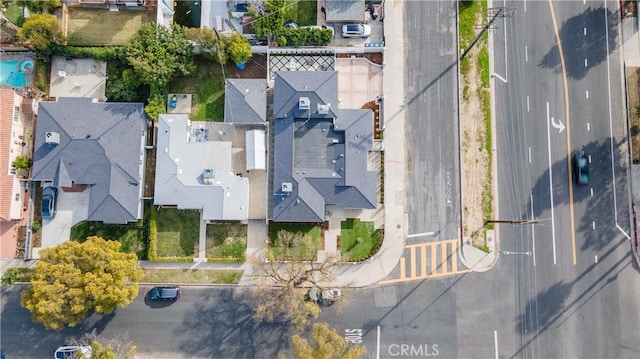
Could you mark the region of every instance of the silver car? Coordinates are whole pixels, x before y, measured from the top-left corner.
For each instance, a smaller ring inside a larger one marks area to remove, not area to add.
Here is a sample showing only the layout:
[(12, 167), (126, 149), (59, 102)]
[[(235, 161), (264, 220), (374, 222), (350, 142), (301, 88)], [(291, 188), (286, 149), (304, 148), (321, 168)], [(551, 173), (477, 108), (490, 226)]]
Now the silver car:
[(371, 34), (371, 26), (367, 24), (347, 24), (342, 26), (341, 32), (343, 37), (369, 37)]

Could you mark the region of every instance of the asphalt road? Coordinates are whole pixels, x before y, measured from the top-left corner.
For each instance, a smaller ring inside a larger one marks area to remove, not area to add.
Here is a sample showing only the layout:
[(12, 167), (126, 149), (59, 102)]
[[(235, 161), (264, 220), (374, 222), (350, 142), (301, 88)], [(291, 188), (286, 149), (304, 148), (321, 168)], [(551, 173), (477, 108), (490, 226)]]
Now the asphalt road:
[[(629, 195), (620, 60), (617, 45), (619, 16), (618, 3), (573, 2), (553, 2), (553, 13), (547, 2), (505, 3), (518, 9), (513, 17), (500, 19), (494, 32), (496, 118), (499, 173), (499, 215), (501, 219), (538, 220), (535, 224), (516, 226), (500, 225), (499, 232), (502, 253), (499, 266), (490, 271), (492, 275), (504, 277), (510, 272), (512, 276), (503, 286), (512, 299), (495, 316), (512, 313), (514, 320), (493, 324), (495, 330), (500, 356), (529, 358), (619, 358), (640, 356), (639, 324), (640, 318), (638, 300), (640, 281), (630, 251)], [(581, 148), (590, 156), (590, 185), (582, 187), (575, 186), (569, 173), (572, 153)], [(552, 14), (556, 17), (557, 31), (563, 44), (562, 55), (556, 43)]]
[(405, 111), (407, 175), (407, 193), (406, 204), (408, 216), (408, 234), (418, 236), (408, 238), (407, 243), (423, 242), (438, 239), (444, 240), (459, 238), (460, 210), (460, 188), (458, 122), (456, 27), (456, 1), (406, 1), (405, 6), (404, 27), (406, 43), (405, 81), (406, 87), (404, 93), (406, 106)]

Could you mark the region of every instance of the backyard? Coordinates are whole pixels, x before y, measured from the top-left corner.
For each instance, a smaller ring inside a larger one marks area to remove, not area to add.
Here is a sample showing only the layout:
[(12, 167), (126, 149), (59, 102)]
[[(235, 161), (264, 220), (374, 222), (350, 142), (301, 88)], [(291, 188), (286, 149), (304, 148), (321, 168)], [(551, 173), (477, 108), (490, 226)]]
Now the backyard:
[(232, 64), (227, 64), (224, 68), (224, 75), (221, 65), (216, 61), (200, 56), (195, 57), (196, 70), (190, 76), (181, 76), (177, 78), (169, 84), (169, 93), (189, 93), (193, 95), (190, 120), (204, 120), (222, 122), (224, 117), (224, 112), (225, 78), (257, 78), (266, 79), (266, 55), (254, 55), (249, 61), (244, 70), (239, 70)]
[(360, 261), (368, 258), (377, 251), (382, 241), (382, 231), (374, 229), (373, 222), (362, 222), (358, 219), (348, 219), (341, 222), (341, 232), (340, 243), (342, 260), (349, 261)]
[(139, 259), (146, 259), (146, 253), (144, 231), (144, 227), (142, 222), (123, 225), (121, 224), (105, 224), (101, 222), (84, 221), (75, 225), (71, 228), (70, 239), (76, 241), (83, 242), (87, 237), (94, 236), (99, 236), (106, 240), (116, 240), (121, 243), (123, 251), (129, 253), (135, 253)]
[(66, 36), (68, 41), (68, 45), (81, 46), (99, 46), (114, 45), (118, 46), (125, 45), (131, 37), (143, 24), (156, 21), (156, 12), (151, 10), (111, 11), (104, 9), (95, 9), (69, 8), (68, 13), (68, 23)]
[(221, 259), (222, 258), (235, 259), (239, 261), (243, 261), (246, 248), (247, 238), (247, 226), (238, 222), (223, 222), (207, 225), (206, 234), (206, 245), (205, 254), (207, 258)]
[[(199, 212), (192, 210), (181, 210), (174, 208), (160, 208), (157, 214), (157, 243), (155, 256), (160, 257), (193, 257), (195, 254), (195, 247), (199, 237), (199, 230), (200, 216)], [(157, 210), (156, 207), (151, 210)]]
[(285, 16), (285, 21), (293, 20), (301, 26), (317, 25), (317, 0), (311, 0), (309, 1), (298, 1), (290, 5), (287, 12)]

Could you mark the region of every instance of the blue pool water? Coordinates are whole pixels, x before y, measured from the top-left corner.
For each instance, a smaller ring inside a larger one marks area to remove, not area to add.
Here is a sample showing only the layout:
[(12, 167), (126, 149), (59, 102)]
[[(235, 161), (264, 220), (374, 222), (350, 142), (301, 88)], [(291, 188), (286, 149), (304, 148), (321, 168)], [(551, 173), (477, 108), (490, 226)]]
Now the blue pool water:
[(34, 61), (30, 58), (24, 58), (20, 60), (0, 61), (0, 83), (14, 87), (24, 87), (29, 86), (33, 78)]

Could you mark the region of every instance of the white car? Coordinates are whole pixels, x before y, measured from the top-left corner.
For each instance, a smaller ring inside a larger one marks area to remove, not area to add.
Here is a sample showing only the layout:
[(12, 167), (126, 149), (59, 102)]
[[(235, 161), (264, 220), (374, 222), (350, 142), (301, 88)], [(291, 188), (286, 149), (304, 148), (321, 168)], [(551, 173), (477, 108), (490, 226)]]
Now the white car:
[(371, 26), (367, 24), (347, 24), (342, 26), (342, 37), (369, 37), (371, 34)]
[(304, 26), (300, 28), (317, 29), (326, 29), (331, 31), (332, 37), (334, 36), (335, 31), (333, 27), (325, 25), (315, 25), (311, 26)]
[(61, 346), (55, 351), (54, 355), (54, 359), (80, 359), (78, 358), (90, 359), (92, 355), (92, 346)]
[(319, 304), (321, 303), (327, 305), (333, 304), (335, 301), (339, 300), (341, 296), (341, 291), (337, 288), (327, 289), (321, 290), (323, 289), (316, 287), (312, 287), (309, 291), (306, 296), (306, 300), (315, 302)]

